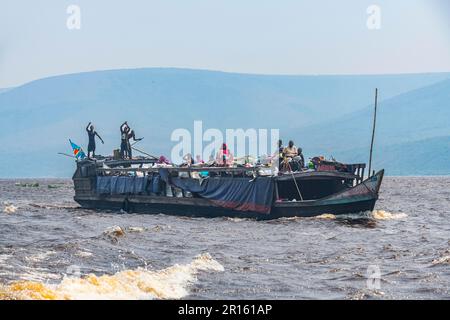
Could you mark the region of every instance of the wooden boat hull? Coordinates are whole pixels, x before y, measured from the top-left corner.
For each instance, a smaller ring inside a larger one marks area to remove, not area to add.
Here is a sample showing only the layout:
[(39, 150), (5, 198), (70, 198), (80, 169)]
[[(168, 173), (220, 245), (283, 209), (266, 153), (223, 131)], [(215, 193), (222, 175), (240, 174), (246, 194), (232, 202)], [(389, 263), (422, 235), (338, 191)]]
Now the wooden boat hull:
[[(179, 216), (198, 217), (214, 218), (219, 217), (248, 218), (260, 220), (267, 220), (276, 219), (284, 217), (311, 217), (323, 214), (331, 214), (336, 215), (372, 211), (376, 203), (376, 199), (361, 201), (357, 202), (318, 206), (318, 205), (282, 207), (274, 206), (270, 214), (264, 214), (258, 213), (237, 211), (219, 207), (200, 207), (193, 205), (174, 204), (162, 203), (129, 203), (132, 205), (127, 212), (147, 214), (163, 214)], [(119, 211), (123, 210), (123, 202), (114, 202), (109, 200), (93, 199), (75, 199), (83, 208), (98, 210), (110, 210)]]
[(354, 187), (318, 200), (300, 201), (275, 201), (269, 214), (238, 211), (216, 206), (206, 199), (196, 198), (184, 198), (141, 195), (76, 195), (74, 200), (79, 203), (82, 207), (92, 209), (122, 211), (136, 213), (177, 215), (178, 216), (205, 217), (211, 218), (216, 217), (254, 218), (260, 220), (276, 219), (283, 217), (309, 217), (324, 214), (334, 214), (334, 215), (372, 211), (376, 203), (384, 172), (383, 169), (373, 176)]

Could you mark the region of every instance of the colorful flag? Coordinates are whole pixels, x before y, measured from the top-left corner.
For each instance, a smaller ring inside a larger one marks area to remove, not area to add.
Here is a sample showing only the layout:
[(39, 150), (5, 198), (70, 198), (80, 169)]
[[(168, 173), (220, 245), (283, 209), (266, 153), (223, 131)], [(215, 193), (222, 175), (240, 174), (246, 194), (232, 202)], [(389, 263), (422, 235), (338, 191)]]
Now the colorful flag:
[(74, 156), (78, 159), (84, 159), (86, 156), (84, 152), (81, 147), (74, 143), (69, 139), (69, 141), (73, 150), (73, 152)]

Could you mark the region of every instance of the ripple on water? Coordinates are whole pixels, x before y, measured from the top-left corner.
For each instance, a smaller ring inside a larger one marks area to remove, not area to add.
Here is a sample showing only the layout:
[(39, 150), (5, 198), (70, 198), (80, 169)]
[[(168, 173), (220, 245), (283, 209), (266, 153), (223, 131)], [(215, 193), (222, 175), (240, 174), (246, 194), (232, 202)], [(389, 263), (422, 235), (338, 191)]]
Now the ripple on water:
[[(249, 299), (257, 297), (262, 299), (279, 298), (357, 298), (367, 299), (408, 298), (447, 298), (450, 286), (450, 258), (448, 192), (439, 192), (450, 186), (450, 178), (395, 178), (385, 177), (375, 212), (352, 215), (324, 215), (312, 218), (284, 218), (271, 221), (220, 218), (206, 219), (160, 215), (118, 214), (114, 211), (107, 212), (81, 209), (73, 201), (72, 181), (66, 179), (62, 188), (46, 188), (55, 181), (39, 181), (41, 187), (25, 189), (14, 185), (14, 181), (0, 181), (0, 283), (4, 283), (1, 292), (3, 298), (69, 298), (118, 298), (129, 299), (176, 298), (180, 297), (217, 299), (226, 298)], [(190, 261), (200, 252), (209, 252), (222, 263), (227, 272), (217, 274), (212, 269), (196, 277), (196, 268), (190, 264), (173, 265), (179, 261)], [(366, 268), (371, 265), (379, 265), (382, 278), (380, 291), (387, 295), (367, 290)], [(68, 266), (78, 265), (85, 275), (81, 278), (63, 277)], [(124, 236), (103, 234), (110, 226), (118, 226), (124, 231)], [(7, 203), (19, 209), (10, 215), (3, 212)], [(56, 251), (54, 255), (45, 255), (49, 251)], [(186, 273), (192, 276), (193, 281), (183, 280), (189, 278)]]

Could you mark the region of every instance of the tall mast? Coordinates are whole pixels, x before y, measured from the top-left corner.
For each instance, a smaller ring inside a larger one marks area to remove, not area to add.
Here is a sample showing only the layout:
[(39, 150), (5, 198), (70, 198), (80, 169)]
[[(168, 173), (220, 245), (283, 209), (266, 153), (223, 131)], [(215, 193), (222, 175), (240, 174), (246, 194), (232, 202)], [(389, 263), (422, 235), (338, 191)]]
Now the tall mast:
[(376, 87), (375, 92), (375, 105), (374, 109), (373, 126), (370, 151), (369, 164), (368, 175), (370, 178), (371, 173), (372, 157), (373, 152), (373, 148), (375, 132), (376, 125), (377, 107), (378, 94), (378, 90)]

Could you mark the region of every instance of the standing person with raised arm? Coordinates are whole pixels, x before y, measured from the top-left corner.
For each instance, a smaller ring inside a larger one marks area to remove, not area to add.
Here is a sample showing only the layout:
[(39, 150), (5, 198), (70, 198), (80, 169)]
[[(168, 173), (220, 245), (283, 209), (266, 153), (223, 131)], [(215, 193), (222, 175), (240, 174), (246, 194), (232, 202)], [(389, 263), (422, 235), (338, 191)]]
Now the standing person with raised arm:
[(92, 158), (95, 158), (95, 148), (96, 150), (95, 136), (97, 136), (101, 141), (103, 145), (104, 143), (104, 142), (100, 135), (96, 132), (94, 126), (89, 122), (86, 128), (86, 130), (88, 134), (89, 141), (88, 146), (88, 152), (87, 154), (88, 158), (91, 158), (90, 154), (92, 153)]
[(123, 160), (129, 156), (128, 151), (128, 136), (130, 129), (126, 120), (120, 127), (121, 136), (120, 155)]

